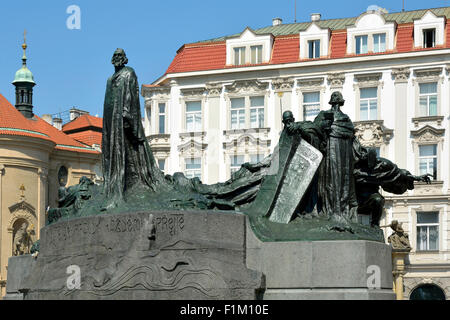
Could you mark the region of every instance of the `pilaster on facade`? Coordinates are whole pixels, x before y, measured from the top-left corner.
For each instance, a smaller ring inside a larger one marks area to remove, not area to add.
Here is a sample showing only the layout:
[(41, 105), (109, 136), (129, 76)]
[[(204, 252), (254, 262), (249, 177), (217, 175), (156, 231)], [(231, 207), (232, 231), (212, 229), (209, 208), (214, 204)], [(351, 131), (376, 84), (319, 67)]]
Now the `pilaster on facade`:
[(395, 84), (402, 83), (408, 83), (411, 71), (410, 72), (410, 68), (406, 67), (401, 67), (403, 68), (393, 68), (391, 73), (393, 78), (394, 78), (394, 82)]
[(342, 91), (345, 81), (345, 73), (343, 72), (341, 73), (331, 73), (327, 75), (327, 80), (331, 90), (333, 91), (337, 90), (338, 91)]
[(207, 98), (211, 98), (220, 97), (224, 88), (223, 84), (219, 83), (206, 83), (205, 89), (207, 97)]
[(282, 92), (292, 92), (292, 90), (294, 86), (295, 81), (294, 79), (289, 77), (290, 78), (276, 78), (272, 80), (272, 88), (275, 93)]

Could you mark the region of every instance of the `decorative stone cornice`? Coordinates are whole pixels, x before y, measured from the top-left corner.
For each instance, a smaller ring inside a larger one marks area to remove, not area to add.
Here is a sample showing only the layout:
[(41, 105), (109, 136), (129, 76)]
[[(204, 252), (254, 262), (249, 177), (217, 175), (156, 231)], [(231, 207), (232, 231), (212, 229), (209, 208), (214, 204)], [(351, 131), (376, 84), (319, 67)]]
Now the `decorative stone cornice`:
[(331, 73), (327, 75), (328, 83), (330, 85), (331, 89), (337, 89), (342, 88), (345, 81), (345, 74), (343, 73)]
[(222, 84), (212, 83), (207, 83), (206, 86), (206, 91), (208, 96), (211, 97), (219, 97), (222, 92), (223, 86)]
[(444, 121), (444, 116), (423, 116), (425, 117), (420, 117), (412, 118), (412, 122), (414, 123), (415, 127), (419, 127), (420, 122), (421, 123), (428, 122), (435, 123), (439, 126), (441, 126), (443, 119)]
[(147, 139), (153, 152), (170, 152), (170, 134), (157, 134), (155, 135), (151, 135), (147, 137)]
[(228, 93), (235, 94), (241, 94), (252, 92), (259, 92), (266, 91), (268, 88), (268, 83), (264, 83), (257, 80), (236, 80), (233, 84), (225, 86)]
[(183, 133), (180, 133), (179, 135), (182, 142), (186, 139), (191, 139), (198, 138), (202, 140), (206, 137), (206, 132), (187, 132)]
[(5, 166), (2, 164), (0, 164), (0, 176), (4, 174), (5, 172)]
[(177, 147), (178, 151), (184, 156), (197, 154), (195, 155), (201, 155), (201, 153), (207, 149), (208, 144), (199, 142), (194, 140), (195, 139), (190, 139), (192, 140), (185, 142), (187, 143), (182, 144)]
[(324, 83), (324, 78), (322, 77), (318, 78), (299, 79), (297, 81), (297, 85), (299, 88), (300, 89), (308, 87), (319, 87), (323, 85)]
[(385, 127), (383, 120), (371, 120), (365, 121), (354, 122), (355, 128), (355, 135), (359, 140), (362, 145), (366, 147), (379, 147), (384, 144), (388, 144), (391, 139), (393, 134), (393, 130)]
[(143, 98), (144, 97), (151, 97), (149, 98), (158, 97), (169, 97), (170, 95), (170, 87), (166, 86), (154, 86), (150, 87), (146, 86), (143, 85), (141, 90)]
[(426, 78), (424, 79), (431, 78), (439, 78), (442, 74), (443, 67), (437, 67), (437, 68), (421, 69), (414, 70), (414, 76), (417, 78)]
[(373, 73), (357, 74), (354, 75), (356, 81), (359, 82), (371, 82), (378, 81), (381, 79), (382, 75), (381, 71), (376, 73)]
[(414, 138), (416, 143), (437, 143), (441, 141), (445, 132), (445, 129), (438, 129), (428, 125), (425, 126), (417, 130), (413, 130), (412, 129), (411, 134)]
[(202, 97), (205, 92), (205, 88), (188, 88), (184, 89), (180, 89), (182, 96), (187, 97)]
[(383, 84), (381, 80), (382, 75), (383, 74), (380, 72), (376, 73), (354, 74), (354, 78), (356, 82), (354, 85), (355, 89), (357, 87), (376, 87)]
[(21, 210), (29, 213), (33, 215), (33, 216), (37, 216), (35, 214), (35, 209), (32, 205), (25, 201), (19, 201), (21, 202), (16, 203), (8, 208), (11, 214), (13, 214), (17, 211)]
[(292, 78), (277, 78), (272, 80), (272, 86), (274, 91), (291, 91), (294, 85), (294, 79)]
[(230, 141), (226, 142), (223, 143), (223, 148), (227, 151), (233, 150), (234, 149), (238, 147), (244, 147), (249, 148), (247, 147), (259, 148), (257, 147), (264, 148), (269, 148), (272, 141), (268, 140), (262, 139), (259, 137), (255, 137), (249, 133), (245, 133), (241, 135), (236, 137)]
[(392, 69), (392, 73), (391, 73), (394, 78), (395, 83), (407, 83), (410, 75), (410, 69), (405, 67), (406, 68), (396, 68)]

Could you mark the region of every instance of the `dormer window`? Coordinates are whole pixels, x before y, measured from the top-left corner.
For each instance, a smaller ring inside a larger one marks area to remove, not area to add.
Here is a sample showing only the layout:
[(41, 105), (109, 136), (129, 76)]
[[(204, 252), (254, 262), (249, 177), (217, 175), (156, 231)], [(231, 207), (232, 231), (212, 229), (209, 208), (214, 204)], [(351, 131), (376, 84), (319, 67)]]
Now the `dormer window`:
[(263, 55), (262, 50), (263, 52), (263, 46), (261, 45), (250, 46), (251, 52), (251, 64), (258, 64), (262, 63), (262, 59)]
[(347, 54), (357, 54), (380, 53), (394, 50), (395, 32), (395, 22), (387, 22), (382, 14), (378, 11), (369, 11), (359, 16), (354, 25), (354, 27), (348, 27), (347, 32)]
[(384, 33), (380, 33), (382, 34), (374, 34), (373, 37), (373, 52), (377, 53), (386, 51), (386, 34)]
[(299, 33), (300, 43), (300, 59), (314, 59), (322, 57), (325, 57), (329, 55), (329, 48), (330, 36), (331, 32), (329, 28), (320, 28), (316, 21), (313, 21), (309, 27), (305, 30)]
[(237, 65), (244, 65), (245, 63), (245, 47), (236, 47), (238, 48), (234, 48), (234, 64)]
[(424, 29), (423, 32), (423, 47), (426, 48), (431, 48), (435, 47), (435, 39), (436, 29), (432, 28), (433, 29)]
[(432, 48), (444, 45), (445, 39), (445, 16), (436, 16), (433, 11), (429, 10), (419, 19), (414, 19), (414, 47), (419, 48)]
[(308, 42), (309, 54), (309, 58), (311, 59), (320, 57), (320, 40), (311, 40), (309, 41)]
[(356, 47), (355, 53), (358, 54), (364, 54), (368, 53), (368, 36), (366, 35), (360, 35), (362, 36), (357, 36), (355, 37)]
[(255, 34), (250, 28), (246, 28), (240, 35), (227, 38), (226, 43), (227, 52), (226, 63), (228, 65), (240, 66), (250, 64), (260, 64), (268, 62), (271, 57), (271, 52), (274, 38), (272, 34)]

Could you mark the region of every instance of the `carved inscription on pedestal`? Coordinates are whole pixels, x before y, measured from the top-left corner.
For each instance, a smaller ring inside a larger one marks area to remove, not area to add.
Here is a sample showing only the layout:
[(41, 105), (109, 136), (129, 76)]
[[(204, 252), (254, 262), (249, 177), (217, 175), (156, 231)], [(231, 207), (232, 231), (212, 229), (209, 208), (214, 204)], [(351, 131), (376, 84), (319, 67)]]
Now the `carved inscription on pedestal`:
[(184, 228), (184, 224), (185, 220), (184, 218), (184, 214), (163, 214), (163, 215), (156, 217), (155, 222), (156, 220), (156, 229), (158, 233), (162, 232), (167, 234), (171, 236), (174, 236), (180, 233), (181, 233)]

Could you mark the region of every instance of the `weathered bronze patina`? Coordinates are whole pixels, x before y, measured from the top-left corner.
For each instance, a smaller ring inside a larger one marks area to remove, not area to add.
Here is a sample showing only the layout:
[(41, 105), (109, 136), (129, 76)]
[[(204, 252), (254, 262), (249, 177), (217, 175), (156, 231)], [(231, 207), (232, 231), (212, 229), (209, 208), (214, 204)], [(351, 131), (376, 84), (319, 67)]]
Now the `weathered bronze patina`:
[[(378, 191), (380, 186), (388, 192), (401, 193), (414, 187), (413, 181), (428, 181), (426, 177), (415, 177), (385, 159), (373, 158), (372, 153), (360, 145), (354, 134), (353, 124), (348, 116), (341, 111), (344, 101), (340, 92), (333, 92), (330, 102), (332, 109), (320, 112), (313, 122), (307, 121), (295, 122), (292, 112), (286, 111), (283, 115), (284, 127), (274, 153), (257, 164), (245, 163), (228, 181), (206, 186), (197, 178), (187, 179), (182, 172), (164, 176), (159, 169), (144, 134), (140, 111), (138, 82), (134, 70), (126, 65), (128, 60), (123, 49), (117, 49), (111, 60), (116, 72), (108, 79), (104, 107), (102, 156), (104, 181), (103, 186), (96, 186), (87, 178), (80, 180), (80, 185), (60, 191), (61, 197), (58, 208), (49, 210), (48, 222), (52, 223), (60, 219), (106, 213), (138, 212), (144, 210), (196, 210), (213, 209), (246, 214), (256, 235), (264, 241), (354, 239), (384, 241), (378, 222), (384, 201)], [(357, 223), (357, 212), (372, 215), (372, 227)], [(355, 183), (359, 191), (355, 192)]]

